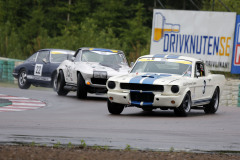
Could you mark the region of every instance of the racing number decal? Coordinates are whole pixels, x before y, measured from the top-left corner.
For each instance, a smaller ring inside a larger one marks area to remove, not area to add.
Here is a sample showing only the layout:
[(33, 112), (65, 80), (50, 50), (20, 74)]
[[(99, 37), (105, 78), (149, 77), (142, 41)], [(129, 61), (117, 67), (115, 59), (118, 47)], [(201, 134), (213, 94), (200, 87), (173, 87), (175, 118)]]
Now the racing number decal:
[(66, 79), (70, 80), (68, 81), (73, 81), (72, 73), (71, 70), (71, 66), (66, 66)]
[(206, 86), (206, 81), (204, 79), (203, 84), (204, 82), (203, 89), (203, 94), (205, 94)]
[(34, 75), (41, 76), (42, 74), (42, 72), (43, 64), (36, 64), (35, 67), (34, 71)]

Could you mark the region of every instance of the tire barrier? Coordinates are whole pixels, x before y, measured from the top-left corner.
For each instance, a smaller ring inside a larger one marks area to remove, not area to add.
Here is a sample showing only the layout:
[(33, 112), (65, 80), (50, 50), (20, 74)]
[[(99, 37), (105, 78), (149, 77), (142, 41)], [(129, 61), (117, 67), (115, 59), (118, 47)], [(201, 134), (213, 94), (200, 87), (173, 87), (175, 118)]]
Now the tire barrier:
[(15, 67), (16, 66), (24, 62), (19, 60), (14, 59), (0, 58), (0, 81), (5, 82), (14, 83), (14, 76), (13, 78), (12, 73)]
[(222, 95), (220, 101), (220, 106), (231, 106), (238, 107), (236, 106), (240, 107), (240, 79), (225, 78), (227, 79), (225, 80), (227, 80), (225, 84), (224, 89), (222, 92)]

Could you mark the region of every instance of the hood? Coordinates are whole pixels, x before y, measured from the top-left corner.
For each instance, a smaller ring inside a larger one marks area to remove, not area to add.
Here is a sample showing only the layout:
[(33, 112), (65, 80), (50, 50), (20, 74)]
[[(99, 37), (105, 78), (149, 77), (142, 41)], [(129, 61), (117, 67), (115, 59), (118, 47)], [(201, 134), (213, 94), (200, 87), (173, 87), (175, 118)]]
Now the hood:
[(130, 69), (126, 64), (114, 65), (116, 66), (111, 65), (103, 64), (105, 65), (95, 62), (81, 62), (80, 64), (79, 62), (78, 69), (82, 72), (87, 72), (87, 73), (95, 71), (107, 71), (109, 77), (110, 75), (110, 77), (120, 75), (127, 74)]
[(159, 84), (164, 85), (173, 84), (177, 84), (184, 79), (188, 78), (180, 75), (170, 74), (164, 73), (160, 74), (148, 73), (129, 73), (131, 74), (120, 76), (119, 76), (111, 78), (111, 80), (114, 80), (123, 83), (129, 83), (146, 84)]

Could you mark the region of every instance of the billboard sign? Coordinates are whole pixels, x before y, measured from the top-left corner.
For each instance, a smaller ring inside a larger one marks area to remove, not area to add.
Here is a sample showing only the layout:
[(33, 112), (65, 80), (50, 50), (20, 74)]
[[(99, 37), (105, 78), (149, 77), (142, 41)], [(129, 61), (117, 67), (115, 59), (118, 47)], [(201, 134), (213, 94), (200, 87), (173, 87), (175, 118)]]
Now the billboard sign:
[(237, 15), (236, 23), (235, 34), (235, 39), (234, 44), (233, 51), (232, 66), (231, 73), (236, 74), (240, 74), (240, 15)]
[(186, 56), (194, 57), (203, 60), (208, 66), (210, 70), (222, 71), (226, 71), (230, 72), (231, 68), (232, 60), (232, 56), (234, 36), (234, 32), (236, 17), (236, 13), (230, 12), (217, 12), (195, 11), (187, 11), (169, 10), (155, 9), (153, 15), (153, 21), (151, 43), (150, 54), (170, 54)]

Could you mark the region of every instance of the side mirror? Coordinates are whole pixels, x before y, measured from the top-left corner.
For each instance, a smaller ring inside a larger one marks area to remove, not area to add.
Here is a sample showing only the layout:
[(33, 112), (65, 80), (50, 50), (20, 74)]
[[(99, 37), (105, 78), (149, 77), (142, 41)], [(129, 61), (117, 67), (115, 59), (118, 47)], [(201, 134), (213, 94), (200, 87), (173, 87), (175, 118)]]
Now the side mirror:
[(49, 63), (48, 62), (46, 58), (44, 58), (41, 60), (45, 63)]
[(75, 57), (71, 57), (71, 58), (72, 63), (75, 59)]

